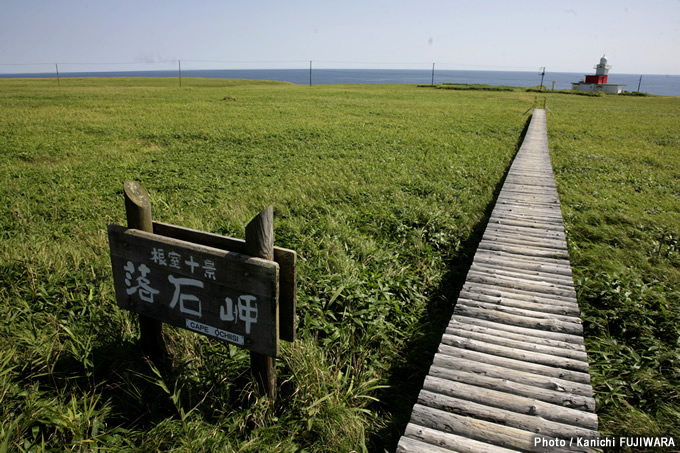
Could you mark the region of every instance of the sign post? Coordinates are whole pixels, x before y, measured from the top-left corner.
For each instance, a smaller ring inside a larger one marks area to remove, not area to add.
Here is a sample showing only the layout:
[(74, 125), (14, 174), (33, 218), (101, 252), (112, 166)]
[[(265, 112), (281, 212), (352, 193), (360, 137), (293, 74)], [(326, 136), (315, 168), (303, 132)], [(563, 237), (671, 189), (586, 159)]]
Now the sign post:
[[(273, 243), (273, 208), (270, 206), (263, 211), (257, 216), (246, 226), (245, 235), (246, 251), (248, 255), (270, 260), (274, 260)], [(276, 397), (276, 374), (274, 357), (251, 351), (250, 355), (251, 361), (251, 369), (256, 380), (260, 394), (265, 394), (275, 401)]]
[[(138, 184), (127, 180), (124, 184), (124, 191), (126, 215), (128, 228), (131, 228), (149, 232), (153, 231), (150, 199), (145, 189)], [(149, 317), (139, 314), (140, 334), (140, 345), (144, 354), (154, 362), (158, 363), (166, 354), (165, 346), (162, 337), (162, 327), (161, 322)]]
[(279, 339), (293, 341), (295, 337), (296, 255), (292, 250), (273, 247), (273, 207), (267, 208), (248, 224), (245, 241), (152, 221), (149, 197), (145, 190), (135, 182), (124, 183), (128, 228), (109, 224), (108, 229), (116, 297), (119, 306), (139, 314), (143, 353), (158, 358), (164, 351), (161, 332), (163, 322), (251, 350), (251, 367), (261, 393), (276, 399), (275, 359), (279, 351)]

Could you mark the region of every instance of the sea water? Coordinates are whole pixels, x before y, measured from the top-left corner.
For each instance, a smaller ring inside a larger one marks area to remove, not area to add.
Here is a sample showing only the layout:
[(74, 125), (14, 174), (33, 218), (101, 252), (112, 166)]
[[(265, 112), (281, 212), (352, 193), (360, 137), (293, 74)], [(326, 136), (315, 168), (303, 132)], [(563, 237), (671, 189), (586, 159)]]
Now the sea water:
[[(432, 70), (416, 69), (315, 69), (311, 70), (307, 69), (211, 69), (207, 70), (195, 69), (182, 70), (182, 77), (193, 77), (282, 81), (298, 84), (432, 84)], [(536, 72), (456, 70), (435, 69), (434, 74), (434, 84), (447, 83), (501, 85), (524, 87), (540, 86), (541, 76)], [(671, 75), (610, 74), (608, 83), (625, 85), (624, 91), (640, 91), (658, 95), (680, 96), (680, 75)], [(80, 72), (59, 72), (61, 77), (179, 77), (179, 70), (156, 70), (152, 71)], [(571, 89), (571, 83), (583, 80), (585, 75), (581, 73), (553, 72), (546, 72), (542, 84), (550, 89), (555, 81), (557, 90)], [(56, 73), (25, 73), (21, 74), (0, 74), (0, 78), (15, 77), (33, 78), (38, 77), (56, 77)]]

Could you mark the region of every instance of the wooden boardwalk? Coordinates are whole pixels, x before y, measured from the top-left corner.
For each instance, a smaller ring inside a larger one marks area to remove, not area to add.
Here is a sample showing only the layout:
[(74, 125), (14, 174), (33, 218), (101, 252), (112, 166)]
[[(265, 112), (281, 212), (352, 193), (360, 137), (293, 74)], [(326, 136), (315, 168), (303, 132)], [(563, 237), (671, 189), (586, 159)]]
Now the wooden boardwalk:
[(524, 140), (511, 167), (473, 261), (452, 316), (413, 410), (410, 421), (398, 445), (397, 452), (434, 452), (587, 451), (576, 444), (581, 440), (596, 438), (598, 424), (582, 334), (582, 328), (572, 277), (560, 207), (548, 151), (545, 110), (535, 109)]

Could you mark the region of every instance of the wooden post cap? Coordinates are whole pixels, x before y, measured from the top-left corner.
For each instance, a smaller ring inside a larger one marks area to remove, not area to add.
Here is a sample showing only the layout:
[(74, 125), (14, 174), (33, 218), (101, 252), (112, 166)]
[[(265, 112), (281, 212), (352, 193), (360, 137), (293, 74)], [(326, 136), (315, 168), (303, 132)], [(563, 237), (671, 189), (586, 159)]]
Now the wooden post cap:
[(128, 198), (132, 201), (138, 206), (143, 207), (150, 204), (150, 198), (147, 191), (137, 182), (128, 180), (124, 182), (124, 190), (126, 198)]
[(124, 186), (125, 204), (128, 223), (128, 227), (150, 232), (154, 231), (153, 230), (150, 198), (147, 191), (142, 186), (136, 182), (128, 180), (124, 182)]
[(274, 239), (273, 222), (273, 207), (269, 206), (257, 215), (246, 227), (245, 233), (246, 247), (246, 253), (251, 256), (272, 260), (274, 255), (273, 248)]

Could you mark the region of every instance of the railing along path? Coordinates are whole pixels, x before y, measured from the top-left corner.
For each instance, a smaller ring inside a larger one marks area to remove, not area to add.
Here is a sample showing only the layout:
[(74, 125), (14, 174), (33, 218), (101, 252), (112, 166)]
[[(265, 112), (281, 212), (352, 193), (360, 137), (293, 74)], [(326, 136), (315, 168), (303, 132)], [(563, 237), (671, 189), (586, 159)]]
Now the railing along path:
[(545, 110), (535, 108), (527, 133), (510, 169), (456, 304), (453, 316), (444, 334), (412, 413), (410, 421), (398, 445), (397, 452), (479, 452), (588, 450), (582, 446), (585, 440), (596, 438), (598, 424), (582, 334), (582, 327), (572, 277), (562, 217), (548, 150)]

